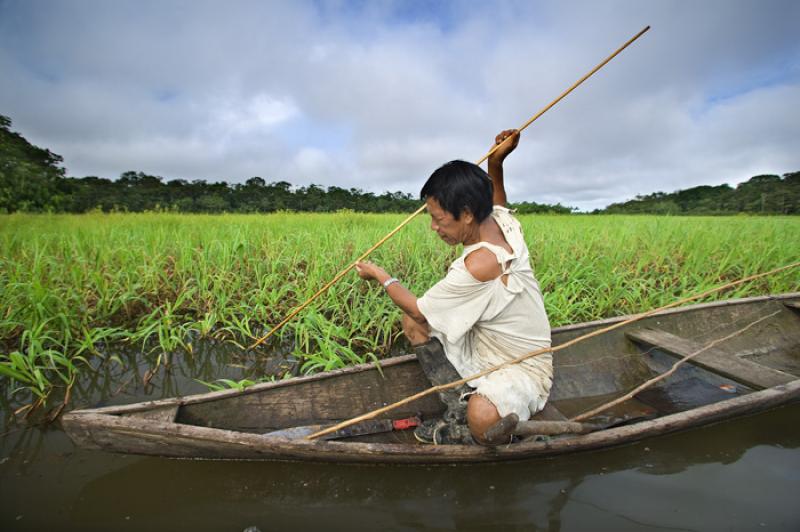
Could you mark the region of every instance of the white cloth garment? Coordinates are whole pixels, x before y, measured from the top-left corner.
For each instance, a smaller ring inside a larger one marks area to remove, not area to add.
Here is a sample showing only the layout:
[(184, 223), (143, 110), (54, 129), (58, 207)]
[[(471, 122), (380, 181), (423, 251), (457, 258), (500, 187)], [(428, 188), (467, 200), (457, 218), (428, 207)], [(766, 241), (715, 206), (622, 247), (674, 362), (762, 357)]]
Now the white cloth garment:
[[(461, 256), (452, 263), (446, 276), (418, 299), (418, 307), (429, 323), (432, 335), (441, 341), (447, 357), (462, 377), (468, 377), (489, 368), (515, 359), (532, 351), (551, 346), (550, 325), (545, 311), (541, 292), (531, 267), (529, 253), (523, 237), (520, 224), (507, 208), (495, 205), (491, 216), (497, 222), (513, 252), (487, 242), (481, 242), (465, 247)], [(548, 398), (553, 378), (552, 355), (548, 353), (537, 356), (469, 382), (470, 386), (493, 403), (501, 416), (514, 412), (524, 421), (543, 408)], [(504, 274), (485, 283), (477, 280), (467, 270), (464, 260), (470, 253), (483, 247), (495, 254)], [(506, 285), (501, 279), (507, 274)]]

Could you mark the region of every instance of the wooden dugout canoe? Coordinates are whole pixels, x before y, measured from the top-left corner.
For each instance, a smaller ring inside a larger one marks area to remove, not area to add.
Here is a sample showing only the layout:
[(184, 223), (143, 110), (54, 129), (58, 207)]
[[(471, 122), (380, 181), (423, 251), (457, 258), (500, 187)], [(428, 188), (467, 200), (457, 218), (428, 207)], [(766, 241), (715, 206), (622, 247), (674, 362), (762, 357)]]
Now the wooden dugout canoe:
[[(545, 420), (564, 420), (618, 397), (672, 366), (676, 360), (769, 314), (778, 314), (683, 364), (676, 373), (619, 406), (587, 421), (613, 427), (584, 434), (524, 438), (516, 443), (495, 447), (418, 444), (409, 430), (327, 441), (265, 437), (264, 433), (299, 426), (335, 423), (395, 402), (430, 387), (413, 354), (381, 361), (380, 372), (372, 363), (283, 381), (255, 385), (243, 391), (230, 390), (126, 405), (72, 411), (62, 417), (63, 428), (79, 447), (118, 452), (183, 458), (328, 461), (337, 462), (449, 463), (495, 461), (527, 458), (608, 447), (762, 411), (800, 398), (800, 292), (696, 305), (667, 311), (581, 342), (554, 354), (555, 378), (548, 407), (535, 418)], [(435, 416), (444, 408), (433, 394), (399, 408), (390, 417)], [(553, 329), (554, 346), (602, 327), (627, 319), (622, 317)]]

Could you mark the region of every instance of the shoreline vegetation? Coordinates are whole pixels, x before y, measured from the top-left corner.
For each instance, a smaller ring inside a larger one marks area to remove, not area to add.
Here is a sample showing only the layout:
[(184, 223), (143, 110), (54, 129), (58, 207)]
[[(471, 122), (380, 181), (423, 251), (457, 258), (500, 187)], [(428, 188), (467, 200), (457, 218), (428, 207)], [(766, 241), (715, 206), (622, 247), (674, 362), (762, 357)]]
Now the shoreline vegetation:
[[(414, 212), (420, 203), (416, 196), (400, 191), (377, 194), (356, 188), (326, 187), (314, 184), (298, 188), (286, 181), (268, 182), (261, 177), (251, 177), (242, 184), (179, 179), (166, 180), (162, 177), (135, 171), (126, 171), (116, 180), (92, 176), (67, 178), (62, 157), (48, 150), (32, 145), (18, 133), (11, 131), (11, 119), (0, 114), (0, 213), (28, 212), (83, 213), (96, 211), (111, 212), (256, 213), (288, 211), (301, 212), (334, 212), (344, 209), (360, 212)], [(670, 193), (657, 192), (595, 210), (592, 214), (726, 215), (742, 213), (758, 215), (800, 215), (800, 171), (779, 176), (770, 174), (755, 176), (734, 188), (728, 185), (695, 187)], [(577, 208), (526, 201), (509, 205), (520, 214), (543, 213), (571, 214)]]
[[(398, 311), (378, 287), (360, 281), (355, 274), (345, 277), (252, 355), (244, 349), (397, 224), (404, 215), (343, 212), (331, 213), (298, 213), (198, 215), (164, 213), (18, 214), (0, 216), (0, 382), (4, 395), (42, 404), (54, 390), (58, 397), (77, 380), (105, 365), (124, 364), (119, 352), (143, 351), (150, 376), (176, 357), (190, 357), (200, 342), (216, 342), (240, 351), (243, 358), (285, 355), (297, 361), (293, 369), (276, 366), (271, 375), (255, 370), (241, 381), (208, 382), (209, 387), (231, 387), (374, 361), (405, 351)], [(649, 310), (693, 293), (795, 261), (800, 254), (800, 217), (711, 217), (519, 215), (553, 327)], [(429, 230), (427, 217), (421, 215), (371, 256), (418, 295), (442, 277), (461, 249), (447, 247)], [(794, 270), (722, 293), (715, 300), (800, 290), (800, 278)]]

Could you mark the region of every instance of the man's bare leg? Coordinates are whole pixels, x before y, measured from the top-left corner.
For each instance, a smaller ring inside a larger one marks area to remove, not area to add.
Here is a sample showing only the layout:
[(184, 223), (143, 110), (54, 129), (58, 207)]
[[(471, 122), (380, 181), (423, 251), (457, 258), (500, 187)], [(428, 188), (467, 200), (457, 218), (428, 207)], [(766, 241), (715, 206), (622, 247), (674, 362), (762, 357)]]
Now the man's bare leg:
[[(493, 403), (482, 395), (474, 394), (470, 396), (467, 407), (467, 422), (471, 433), (474, 439), (481, 445), (497, 445), (511, 442), (511, 432), (518, 421), (516, 414), (509, 414), (506, 418), (502, 418)], [(487, 440), (484, 436), (488, 430), (501, 421), (502, 420), (507, 430), (501, 430), (499, 437), (491, 441)]]

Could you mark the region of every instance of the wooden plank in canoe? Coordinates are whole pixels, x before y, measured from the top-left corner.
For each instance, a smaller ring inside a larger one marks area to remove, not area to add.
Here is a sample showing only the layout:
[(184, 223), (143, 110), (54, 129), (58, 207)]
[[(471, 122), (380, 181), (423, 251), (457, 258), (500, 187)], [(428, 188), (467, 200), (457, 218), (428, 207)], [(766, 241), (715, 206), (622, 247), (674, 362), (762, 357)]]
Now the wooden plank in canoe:
[[(705, 369), (756, 389), (762, 389), (788, 383), (796, 379), (794, 376), (745, 359), (716, 347), (712, 347), (688, 361)], [(667, 353), (680, 357), (684, 357), (701, 350), (704, 346), (688, 339), (657, 329), (645, 328), (627, 332), (626, 336), (633, 341), (642, 344), (655, 347)]]
[(794, 301), (785, 301), (784, 304), (786, 307), (796, 311), (800, 311), (800, 302)]
[(567, 421), (568, 419), (565, 415), (558, 410), (551, 402), (547, 402), (542, 410), (535, 414), (531, 419), (537, 421)]

